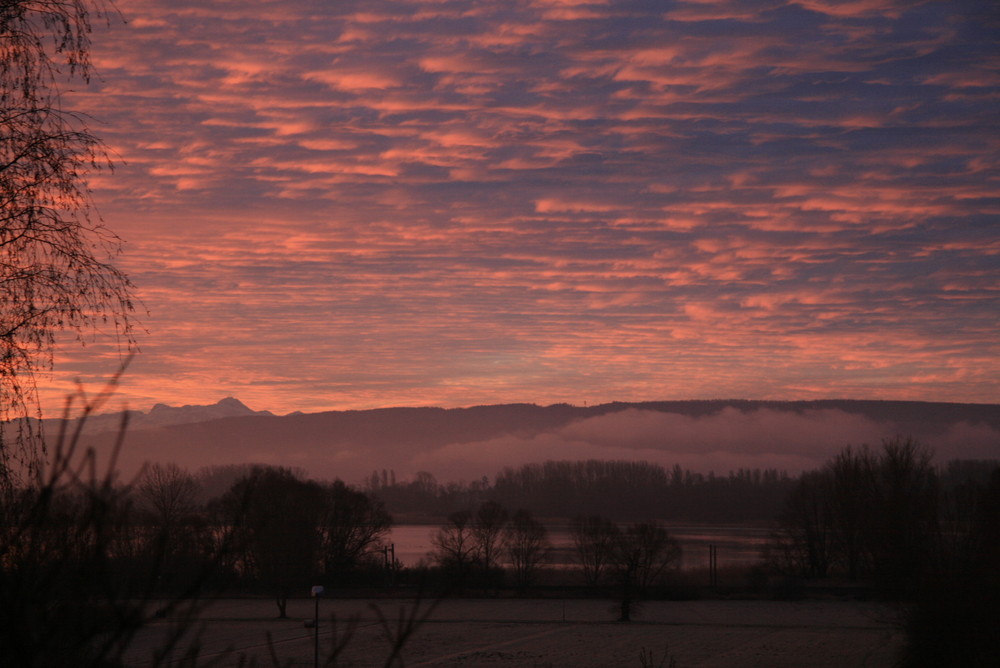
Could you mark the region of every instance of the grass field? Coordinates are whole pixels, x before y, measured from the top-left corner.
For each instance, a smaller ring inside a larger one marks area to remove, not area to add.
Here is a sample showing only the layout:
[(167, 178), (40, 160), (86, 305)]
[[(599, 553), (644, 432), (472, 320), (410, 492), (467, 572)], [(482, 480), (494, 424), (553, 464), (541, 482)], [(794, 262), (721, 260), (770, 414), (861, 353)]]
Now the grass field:
[[(442, 601), (406, 645), (401, 658), (407, 668), (446, 666), (569, 668), (644, 666), (639, 653), (645, 653), (647, 665), (659, 666), (668, 652), (678, 668), (808, 667), (892, 666), (902, 638), (891, 622), (891, 610), (875, 604), (849, 601), (660, 601), (643, 603), (633, 623), (618, 623), (612, 601), (568, 599), (455, 599)], [(223, 666), (237, 666), (242, 658), (261, 666), (273, 666), (272, 649), (282, 666), (312, 666), (314, 658), (313, 630), (303, 624), (314, 617), (314, 601), (306, 599), (289, 602), (289, 620), (276, 620), (276, 606), (268, 599), (229, 599), (212, 602), (203, 616), (200, 657)], [(355, 634), (336, 664), (342, 668), (383, 666), (390, 649), (372, 604), (377, 605), (394, 628), (400, 611), (413, 605), (413, 601), (399, 600), (368, 601), (323, 599), (320, 608), (320, 666), (330, 654), (335, 617), (338, 637), (345, 631), (347, 618), (356, 617)], [(149, 666), (151, 653), (172, 626), (170, 619), (156, 622), (139, 636), (129, 665)]]

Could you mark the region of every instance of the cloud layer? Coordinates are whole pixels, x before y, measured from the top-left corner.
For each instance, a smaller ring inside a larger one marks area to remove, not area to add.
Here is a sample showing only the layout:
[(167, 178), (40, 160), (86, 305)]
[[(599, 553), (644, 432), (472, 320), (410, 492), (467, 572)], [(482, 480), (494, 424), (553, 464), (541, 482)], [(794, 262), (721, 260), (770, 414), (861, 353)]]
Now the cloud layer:
[[(107, 224), (129, 242), (121, 263), (134, 279), (149, 314), (141, 346), (122, 391), (134, 403), (208, 403), (228, 394), (276, 412), (376, 406), (721, 397), (780, 398), (848, 397), (1000, 402), (998, 179), (1000, 71), (996, 11), (977, 1), (935, 2), (540, 0), (497, 2), (466, 0), (239, 2), (128, 0), (120, 4), (129, 25), (114, 25), (94, 35), (99, 81), (68, 98), (102, 122), (95, 128), (123, 159), (118, 171), (94, 179), (95, 197)], [(61, 356), (48, 396), (109, 373), (114, 348), (101, 343)]]

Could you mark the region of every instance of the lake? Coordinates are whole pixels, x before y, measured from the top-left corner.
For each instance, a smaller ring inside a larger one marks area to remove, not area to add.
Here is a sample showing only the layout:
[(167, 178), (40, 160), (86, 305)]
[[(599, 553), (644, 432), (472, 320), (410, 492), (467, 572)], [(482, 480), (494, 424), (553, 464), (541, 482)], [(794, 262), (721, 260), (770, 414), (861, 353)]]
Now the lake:
[[(760, 560), (761, 551), (767, 541), (770, 530), (766, 527), (729, 526), (717, 525), (692, 525), (674, 526), (664, 525), (670, 535), (680, 542), (682, 549), (681, 568), (686, 570), (708, 568), (709, 562), (710, 546), (715, 546), (718, 567), (750, 565)], [(388, 542), (395, 544), (395, 557), (406, 567), (418, 566), (421, 561), (429, 561), (428, 555), (433, 549), (432, 538), (441, 525), (398, 525), (393, 527)], [(547, 526), (553, 548), (552, 561), (556, 564), (572, 564), (575, 550), (573, 540), (568, 525)]]

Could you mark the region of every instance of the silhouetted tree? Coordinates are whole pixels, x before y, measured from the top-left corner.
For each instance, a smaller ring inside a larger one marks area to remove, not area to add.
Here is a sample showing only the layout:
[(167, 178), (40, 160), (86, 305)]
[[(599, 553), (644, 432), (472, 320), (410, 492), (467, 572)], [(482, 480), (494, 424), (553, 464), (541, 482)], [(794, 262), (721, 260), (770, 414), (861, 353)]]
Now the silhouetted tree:
[(821, 474), (826, 493), (832, 533), (831, 550), (835, 550), (835, 555), (844, 565), (850, 579), (856, 580), (866, 571), (869, 557), (866, 548), (866, 537), (870, 529), (868, 525), (872, 504), (873, 477), (877, 464), (876, 459), (868, 448), (855, 449), (848, 446), (834, 457)]
[[(182, 644), (197, 643), (194, 621), (202, 607), (196, 602), (203, 583), (202, 573), (195, 575), (165, 601), (156, 595), (162, 559), (142, 559), (136, 547), (133, 510), (127, 489), (114, 483), (114, 471), (100, 472), (92, 452), (77, 451), (82, 421), (71, 431), (63, 431), (55, 442), (47, 466), (25, 485), (0, 496), (0, 666), (27, 668), (53, 668), (57, 666), (100, 668), (125, 665), (125, 657), (134, 651), (136, 634), (158, 614), (171, 616), (177, 624), (155, 650), (161, 656), (185, 654)], [(85, 417), (101, 406), (107, 397), (104, 392), (82, 411)], [(211, 559), (206, 559), (205, 570), (212, 567)]]
[(825, 577), (839, 563), (850, 577), (870, 577), (887, 594), (899, 597), (916, 586), (933, 561), (938, 535), (938, 484), (929, 451), (911, 439), (885, 439), (880, 451), (846, 449), (820, 470), (803, 474), (787, 501), (772, 548), (785, 556), (785, 566), (806, 576)]
[(172, 463), (168, 464), (152, 464), (145, 469), (132, 489), (139, 511), (137, 518), (146, 530), (134, 538), (133, 543), (137, 545), (144, 543), (147, 552), (163, 560), (162, 573), (164, 587), (180, 572), (190, 576), (205, 568), (218, 548), (214, 542), (205, 516), (196, 500), (200, 491), (197, 480), (187, 471)]
[(813, 577), (825, 577), (828, 573), (833, 557), (833, 524), (830, 474), (826, 471), (804, 472), (793, 491), (789, 494), (785, 508), (779, 518), (779, 528), (773, 539), (771, 549), (777, 555), (783, 569), (790, 570), (802, 575)]
[(323, 507), (323, 489), (316, 483), (302, 480), (287, 469), (272, 467), (257, 467), (246, 477), (238, 481), (218, 502), (221, 512), (234, 534), (234, 544), (241, 553), (240, 567), (244, 574), (253, 576), (272, 590), (281, 618), (285, 618), (288, 597), (293, 589), (307, 586), (308, 580), (317, 571), (320, 542), (319, 522)]
[(262, 466), (261, 464), (245, 463), (241, 464), (212, 465), (200, 468), (195, 475), (196, 481), (199, 488), (198, 503), (205, 504), (221, 497), (238, 481), (251, 473), (255, 467)]
[(119, 251), (119, 240), (92, 219), (87, 174), (111, 165), (101, 141), (88, 130), (84, 117), (66, 110), (59, 84), (70, 81), (87, 81), (91, 72), (90, 50), (91, 16), (105, 17), (107, 5), (102, 0), (58, 2), (38, 0), (4, 0), (0, 6), (0, 235), (0, 282), (4, 293), (0, 305), (0, 484), (10, 483), (12, 461), (34, 468), (40, 464), (40, 450), (33, 422), (9, 419), (39, 414), (34, 374), (51, 364), (58, 333), (69, 330), (79, 341), (98, 328), (112, 331), (128, 347), (133, 341), (132, 299), (129, 279), (110, 262)]
[(572, 521), (571, 531), (576, 551), (577, 558), (581, 566), (584, 579), (589, 586), (596, 587), (601, 581), (606, 569), (614, 558), (614, 550), (620, 529), (612, 522), (606, 518), (599, 516), (579, 516)]
[(661, 579), (664, 574), (678, 565), (681, 555), (681, 549), (679, 543), (668, 535), (667, 530), (654, 523), (632, 524), (623, 530), (619, 530), (613, 543), (611, 566), (621, 587), (620, 621), (630, 621), (634, 599), (644, 594), (647, 589)]
[[(706, 476), (676, 467), (669, 473), (663, 467), (648, 462), (588, 460), (584, 461), (552, 461), (505, 468), (497, 474), (490, 497), (510, 507), (526, 508), (539, 515), (568, 517), (578, 515), (600, 514), (618, 520), (644, 517), (649, 507), (669, 508), (673, 518), (695, 521), (724, 521), (737, 522), (774, 519), (793, 481), (783, 471), (739, 469), (726, 477)], [(626, 488), (629, 494), (619, 493)]]
[(479, 506), (472, 523), (472, 535), (475, 545), (476, 558), (481, 566), (488, 571), (499, 566), (498, 562), (503, 550), (506, 535), (504, 530), (509, 520), (508, 511), (500, 504), (494, 501), (487, 501)]
[(392, 519), (382, 503), (359, 491), (350, 488), (338, 479), (323, 489), (323, 503), (320, 517), (321, 555), (324, 572), (329, 576), (340, 578), (358, 567), (368, 557), (381, 546), (392, 525)]
[(472, 532), (473, 515), (468, 511), (457, 511), (448, 516), (448, 520), (432, 538), (434, 560), (452, 576), (454, 586), (459, 589), (463, 588), (473, 565), (476, 555), (476, 544)]
[(994, 461), (992, 477), (985, 481), (970, 477), (959, 482), (954, 479), (955, 471), (950, 472), (953, 495), (948, 500), (940, 535), (941, 541), (939, 562), (905, 606), (902, 621), (906, 642), (899, 664), (903, 668), (994, 667), (1000, 658), (1000, 573), (1000, 468)]
[(505, 545), (507, 557), (511, 565), (516, 586), (523, 589), (531, 585), (540, 564), (544, 562), (551, 548), (546, 527), (535, 519), (529, 511), (520, 509), (513, 514), (505, 529)]
[(436, 495), (438, 492), (438, 485), (434, 475), (425, 471), (418, 471), (415, 477), (414, 484), (418, 490), (427, 495)]
[(932, 463), (932, 452), (911, 439), (897, 439), (884, 441), (873, 478), (870, 519), (871, 523), (868, 533), (871, 553), (873, 577), (888, 593), (895, 595), (904, 594), (918, 584), (928, 566), (938, 532), (937, 479)]
[(135, 493), (143, 509), (161, 526), (172, 526), (180, 523), (183, 518), (193, 513), (197, 506), (198, 483), (190, 473), (173, 463), (163, 464), (155, 463), (146, 467), (135, 484)]

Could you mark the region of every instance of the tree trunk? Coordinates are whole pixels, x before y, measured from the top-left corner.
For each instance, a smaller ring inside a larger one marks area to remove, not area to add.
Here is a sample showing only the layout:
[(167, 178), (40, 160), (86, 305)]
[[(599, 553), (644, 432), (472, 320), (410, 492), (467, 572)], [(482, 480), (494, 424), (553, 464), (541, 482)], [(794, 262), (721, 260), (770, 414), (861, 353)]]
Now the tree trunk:
[(620, 609), (620, 617), (618, 621), (623, 622), (631, 622), (632, 586), (630, 581), (626, 580), (623, 587), (622, 598)]
[(287, 609), (288, 596), (284, 593), (276, 595), (276, 603), (278, 607), (279, 611), (279, 619), (287, 619), (286, 609)]

